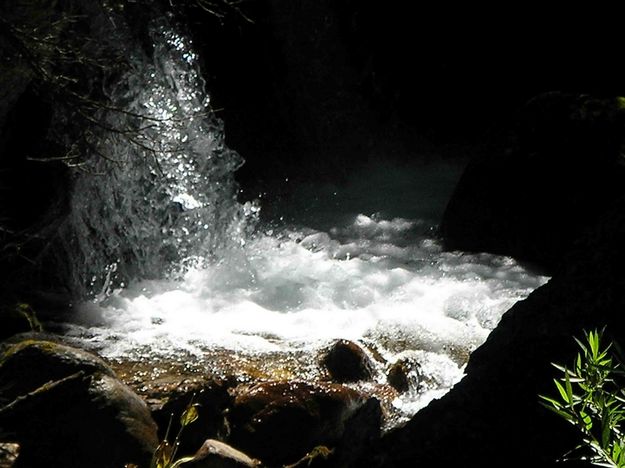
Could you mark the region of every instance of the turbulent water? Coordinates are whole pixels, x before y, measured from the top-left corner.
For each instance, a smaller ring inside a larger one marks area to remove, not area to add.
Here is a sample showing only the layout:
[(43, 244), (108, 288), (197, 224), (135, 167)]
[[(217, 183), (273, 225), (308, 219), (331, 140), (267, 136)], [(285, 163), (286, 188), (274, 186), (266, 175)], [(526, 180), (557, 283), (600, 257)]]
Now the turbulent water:
[(191, 265), (197, 265), (218, 257), (220, 250), (243, 240), (248, 226), (252, 227), (257, 208), (250, 203), (243, 205), (236, 202), (236, 184), (232, 174), (244, 162), (239, 155), (225, 146), (222, 124), (212, 111), (197, 64), (198, 58), (185, 37), (175, 32), (167, 23), (159, 21), (150, 28), (153, 45), (152, 56), (147, 56), (138, 46), (126, 52), (130, 70), (105, 91), (111, 102), (96, 115), (98, 123), (85, 131), (93, 135), (87, 159), (75, 178), (70, 217), (62, 237), (66, 242), (65, 249), (72, 264), (72, 285), (81, 294), (95, 294), (101, 298), (134, 279), (171, 276)]
[[(242, 162), (238, 155), (224, 147), (222, 125), (210, 111), (194, 55), (187, 40), (161, 24), (153, 28), (154, 60), (140, 54), (133, 57), (134, 69), (111, 90), (111, 97), (125, 112), (112, 111), (101, 116), (117, 127), (145, 128), (135, 136), (102, 132), (101, 146), (121, 164), (94, 157), (94, 168), (106, 176), (82, 175), (77, 178), (72, 206), (71, 233), (68, 249), (73, 251), (76, 278), (83, 279), (93, 298), (78, 306), (77, 322), (69, 327), (69, 335), (107, 356), (162, 358), (182, 353), (198, 359), (222, 349), (244, 356), (302, 356), (301, 372), (315, 366), (317, 352), (337, 337), (358, 341), (377, 362), (380, 383), (384, 381), (384, 369), (398, 360), (413, 361), (420, 376), (411, 389), (393, 403), (401, 414), (410, 415), (433, 397), (442, 394), (460, 379), (469, 353), (484, 341), (506, 310), (546, 280), (527, 271), (510, 258), (444, 252), (431, 234), (459, 168), (445, 164), (369, 167), (342, 186), (303, 187), (293, 200), (283, 203), (284, 218), (265, 225), (256, 225), (256, 203), (238, 204), (233, 174)], [(288, 374), (297, 377), (298, 364)]]

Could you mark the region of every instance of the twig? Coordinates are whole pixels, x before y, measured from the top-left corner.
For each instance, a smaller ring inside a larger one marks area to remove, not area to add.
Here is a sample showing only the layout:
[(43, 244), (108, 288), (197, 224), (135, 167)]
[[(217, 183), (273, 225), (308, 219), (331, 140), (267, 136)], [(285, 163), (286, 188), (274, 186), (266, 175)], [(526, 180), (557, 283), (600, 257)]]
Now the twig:
[(52, 390), (70, 381), (77, 380), (85, 375), (85, 371), (80, 371), (56, 381), (50, 381), (37, 388), (37, 389), (24, 395), (19, 396), (10, 403), (0, 408), (0, 417), (12, 411), (17, 407), (29, 400), (40, 395), (41, 394)]

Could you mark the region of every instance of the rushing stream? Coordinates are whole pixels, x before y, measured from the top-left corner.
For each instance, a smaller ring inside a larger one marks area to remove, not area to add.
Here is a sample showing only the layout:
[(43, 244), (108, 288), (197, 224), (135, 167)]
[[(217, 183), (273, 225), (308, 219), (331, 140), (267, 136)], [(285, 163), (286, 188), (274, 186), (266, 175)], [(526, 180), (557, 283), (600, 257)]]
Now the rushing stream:
[[(414, 361), (421, 379), (392, 403), (403, 417), (410, 415), (432, 398), (442, 394), (461, 378), (468, 355), (484, 341), (504, 312), (546, 280), (525, 270), (510, 258), (444, 252), (431, 234), (459, 171), (455, 166), (433, 163), (412, 165), (410, 170), (394, 166), (364, 168), (344, 188), (302, 187), (292, 200), (282, 202), (286, 218), (260, 224), (258, 220), (259, 203), (237, 203), (234, 172), (242, 163), (240, 156), (224, 147), (222, 125), (209, 110), (208, 101), (189, 42), (162, 24), (153, 28), (155, 60), (137, 53), (131, 57), (135, 67), (110, 92), (111, 98), (125, 113), (110, 111), (102, 116), (112, 126), (145, 130), (135, 135), (102, 133), (102, 148), (111, 158), (92, 158), (92, 166), (106, 176), (87, 174), (77, 176), (68, 233), (67, 251), (72, 253), (76, 289), (90, 292), (93, 298), (77, 306), (76, 322), (68, 327), (69, 336), (111, 358), (148, 358), (160, 361), (180, 354), (195, 360), (242, 357), (276, 363), (289, 378), (315, 378), (316, 354), (336, 337), (357, 341), (375, 359), (382, 383), (385, 367), (402, 358)], [(436, 198), (427, 197), (426, 180), (436, 187)]]

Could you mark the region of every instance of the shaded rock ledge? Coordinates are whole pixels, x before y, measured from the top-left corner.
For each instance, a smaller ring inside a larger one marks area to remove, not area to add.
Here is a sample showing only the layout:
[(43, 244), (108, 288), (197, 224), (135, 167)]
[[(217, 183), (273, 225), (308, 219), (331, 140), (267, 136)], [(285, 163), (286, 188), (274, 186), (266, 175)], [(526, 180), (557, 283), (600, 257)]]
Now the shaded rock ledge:
[(507, 255), (532, 263), (552, 273), (556, 271), (576, 240), (607, 211), (616, 200), (625, 195), (625, 162), (621, 153), (625, 135), (625, 112), (623, 98), (600, 99), (589, 96), (552, 92), (536, 97), (519, 111), (513, 141), (506, 152), (475, 158), (466, 168), (448, 204), (440, 228), (445, 247), (451, 250), (486, 252)]

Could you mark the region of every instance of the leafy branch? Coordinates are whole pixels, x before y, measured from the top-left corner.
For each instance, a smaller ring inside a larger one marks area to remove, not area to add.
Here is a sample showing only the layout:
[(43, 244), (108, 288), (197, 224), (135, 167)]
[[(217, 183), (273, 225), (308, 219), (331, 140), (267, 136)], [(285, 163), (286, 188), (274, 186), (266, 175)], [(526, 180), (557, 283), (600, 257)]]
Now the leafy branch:
[(586, 457), (577, 457), (588, 461), (597, 466), (625, 468), (625, 439), (623, 435), (623, 421), (625, 421), (625, 390), (615, 382), (615, 377), (624, 375), (622, 360), (617, 357), (622, 354), (615, 343), (611, 343), (605, 346), (602, 341), (603, 330), (585, 333), (585, 342), (575, 339), (580, 349), (572, 366), (568, 367), (553, 364), (563, 375), (554, 381), (558, 394), (554, 397), (540, 395), (543, 405), (577, 428), (582, 436), (583, 443), (568, 453), (564, 460), (570, 459), (569, 455), (578, 450), (589, 449), (591, 454)]

